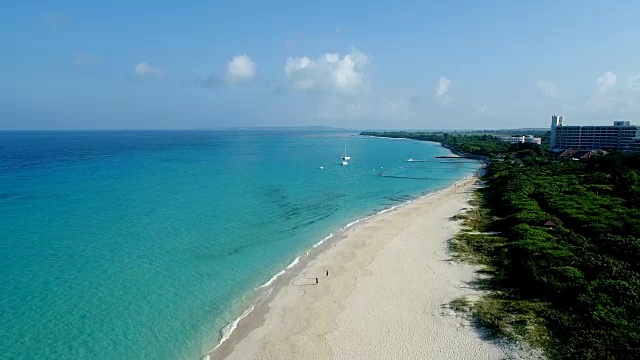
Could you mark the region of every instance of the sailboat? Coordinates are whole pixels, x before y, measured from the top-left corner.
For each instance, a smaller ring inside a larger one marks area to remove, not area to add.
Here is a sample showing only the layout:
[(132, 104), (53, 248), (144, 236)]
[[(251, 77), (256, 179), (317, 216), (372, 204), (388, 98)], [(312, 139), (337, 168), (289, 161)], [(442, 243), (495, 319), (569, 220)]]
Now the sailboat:
[(348, 160), (350, 160), (350, 156), (347, 155), (346, 150), (346, 146), (345, 144), (343, 156), (341, 157), (342, 163), (342, 165), (348, 165), (347, 159)]
[(344, 147), (344, 152), (342, 157), (340, 158), (343, 160), (350, 160), (350, 156), (347, 155), (346, 148), (346, 143)]

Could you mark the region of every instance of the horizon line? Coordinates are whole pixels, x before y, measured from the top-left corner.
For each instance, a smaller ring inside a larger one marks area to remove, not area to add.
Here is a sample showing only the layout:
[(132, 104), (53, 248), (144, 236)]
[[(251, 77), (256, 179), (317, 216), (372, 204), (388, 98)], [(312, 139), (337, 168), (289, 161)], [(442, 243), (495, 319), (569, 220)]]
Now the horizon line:
[(463, 131), (467, 132), (474, 131), (490, 131), (513, 130), (549, 130), (545, 127), (539, 128), (533, 127), (511, 128), (460, 128), (462, 129), (433, 128), (346, 128), (318, 125), (311, 125), (307, 126), (249, 126), (198, 128), (115, 128), (111, 129), (107, 128), (87, 129), (80, 128), (74, 129), (0, 129), (0, 132), (109, 132), (142, 131), (215, 131), (242, 130), (248, 130), (307, 129), (319, 129), (349, 131), (420, 131), (424, 132), (431, 131), (442, 132), (446, 131), (453, 132)]

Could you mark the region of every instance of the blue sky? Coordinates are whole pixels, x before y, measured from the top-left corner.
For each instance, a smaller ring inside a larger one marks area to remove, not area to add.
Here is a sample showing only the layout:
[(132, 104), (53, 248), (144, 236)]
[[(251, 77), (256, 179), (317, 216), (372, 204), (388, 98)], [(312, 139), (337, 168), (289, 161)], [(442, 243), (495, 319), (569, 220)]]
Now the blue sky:
[(0, 40), (4, 45), (0, 68), (0, 129), (166, 129), (256, 126), (319, 125), (366, 128), (413, 128), (436, 129), (547, 127), (553, 112), (565, 114), (567, 123), (582, 124), (609, 123), (618, 118), (640, 123), (640, 31), (637, 18), (640, 2), (631, 0), (605, 1), (394, 1), (216, 1), (202, 2), (134, 1), (86, 2), (66, 0), (41, 2), (22, 0), (0, 11)]

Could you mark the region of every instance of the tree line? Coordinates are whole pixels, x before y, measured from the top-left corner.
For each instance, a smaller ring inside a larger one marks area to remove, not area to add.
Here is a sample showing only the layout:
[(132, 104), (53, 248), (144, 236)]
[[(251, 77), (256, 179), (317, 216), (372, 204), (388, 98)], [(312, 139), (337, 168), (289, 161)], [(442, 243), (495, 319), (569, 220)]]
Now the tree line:
[(479, 323), (497, 335), (508, 336), (520, 333), (520, 337), (537, 343), (550, 359), (640, 359), (640, 153), (612, 152), (595, 156), (583, 161), (559, 158), (544, 148), (525, 144), (506, 144), (490, 136), (469, 136), (438, 133), (395, 133), (366, 133), (374, 136), (401, 137), (439, 142), (461, 154), (483, 155), (491, 159), (485, 179), (486, 186), (477, 193), (483, 212), (473, 223), (473, 232), (458, 236), (457, 248), (470, 250), (492, 276), (484, 285), (493, 290), (473, 311)]

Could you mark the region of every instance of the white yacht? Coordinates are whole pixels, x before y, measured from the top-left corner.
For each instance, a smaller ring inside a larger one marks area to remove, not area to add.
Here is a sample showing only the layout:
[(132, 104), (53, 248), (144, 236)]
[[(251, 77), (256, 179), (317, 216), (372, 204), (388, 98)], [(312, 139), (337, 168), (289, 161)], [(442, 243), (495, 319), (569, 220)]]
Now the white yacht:
[(346, 145), (345, 144), (343, 156), (341, 158), (343, 161), (343, 165), (347, 165), (345, 163), (346, 161), (344, 160), (350, 160), (350, 156), (347, 155), (346, 149)]

